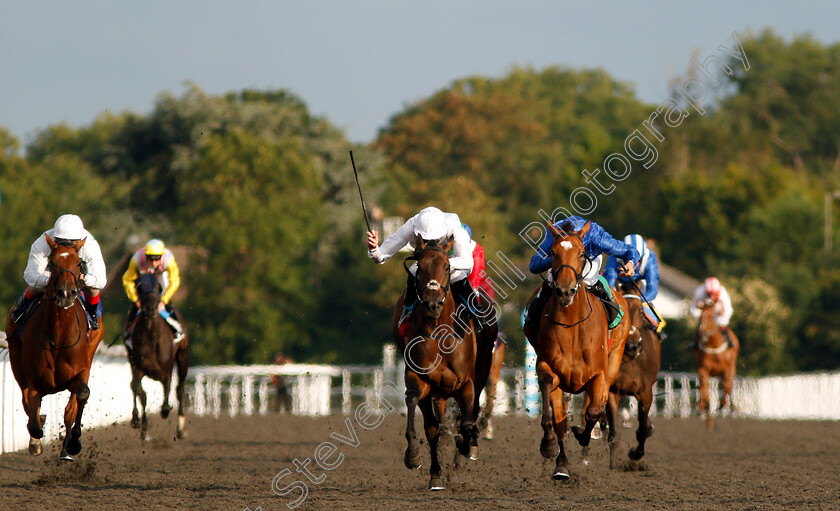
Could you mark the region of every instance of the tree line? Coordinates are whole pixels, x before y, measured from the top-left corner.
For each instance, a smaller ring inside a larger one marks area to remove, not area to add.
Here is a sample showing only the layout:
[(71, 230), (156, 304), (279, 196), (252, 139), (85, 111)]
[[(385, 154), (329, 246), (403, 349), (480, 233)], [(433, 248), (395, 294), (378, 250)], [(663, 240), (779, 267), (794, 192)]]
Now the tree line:
[[(194, 339), (194, 364), (265, 363), (279, 350), (298, 360), (329, 363), (376, 363), (390, 338), (392, 306), (406, 279), (398, 260), (378, 267), (365, 258), (363, 222), (348, 154), (353, 149), (367, 200), (386, 215), (408, 217), (427, 204), (458, 213), (490, 256), (500, 251), (523, 270), (533, 252), (518, 234), (544, 212), (567, 206), (569, 195), (588, 181), (581, 170), (598, 168), (658, 107), (638, 100), (632, 88), (599, 69), (515, 68), (503, 77), (466, 76), (396, 113), (370, 144), (355, 146), (327, 119), (311, 115), (304, 101), (287, 91), (248, 90), (213, 96), (192, 83), (180, 97), (162, 92), (150, 113), (103, 114), (86, 127), (56, 125), (43, 128), (24, 148), (14, 135), (0, 127), (0, 229), (7, 248), (0, 253), (1, 299), (9, 308), (23, 288), (22, 272), (31, 242), (62, 213), (75, 211), (98, 240), (110, 265), (151, 237), (192, 248), (184, 282), (190, 293), (179, 305)], [(767, 29), (742, 40), (750, 69), (730, 58), (731, 75), (720, 74), (720, 92), (704, 102), (705, 114), (689, 116), (656, 147), (659, 156), (652, 168), (636, 171), (600, 201), (590, 216), (617, 237), (634, 232), (656, 241), (661, 260), (699, 279), (718, 275), (733, 295), (736, 312), (732, 323), (742, 341), (742, 373), (755, 374), (836, 368), (840, 362), (840, 301), (837, 251), (825, 245), (835, 228), (832, 190), (840, 189), (840, 45), (824, 45), (806, 36), (787, 41)], [(523, 352), (518, 315), (539, 278), (531, 276), (504, 298), (502, 323), (515, 357)], [(676, 321), (663, 350), (663, 369), (690, 369), (688, 347), (693, 323)], [(124, 296), (110, 296), (105, 300), (107, 338), (118, 331), (128, 304)], [(676, 79), (670, 100), (681, 102)], [(689, 66), (682, 80), (695, 76), (697, 66)]]

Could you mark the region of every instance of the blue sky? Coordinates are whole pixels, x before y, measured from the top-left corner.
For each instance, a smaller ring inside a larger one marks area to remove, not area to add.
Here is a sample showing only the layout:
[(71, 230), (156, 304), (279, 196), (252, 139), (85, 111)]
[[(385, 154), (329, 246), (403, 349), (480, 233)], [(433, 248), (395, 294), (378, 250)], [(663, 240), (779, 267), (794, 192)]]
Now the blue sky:
[(840, 41), (840, 4), (825, 2), (649, 1), (634, 7), (631, 2), (485, 1), (307, 0), (257, 0), (246, 2), (210, 0), (123, 2), (104, 0), (72, 2), (6, 2), (0, 24), (0, 124), (26, 142), (40, 129), (63, 121), (75, 126), (87, 125), (102, 111), (150, 112), (159, 93), (166, 91), (180, 96), (187, 80), (214, 94), (250, 88), (291, 90), (306, 102), (312, 113), (328, 118), (356, 142), (369, 142), (396, 112), (462, 77), (473, 75), (502, 76), (516, 65), (540, 69), (552, 65), (603, 68), (617, 78), (633, 85), (641, 99), (657, 104), (666, 98), (668, 78), (685, 71), (693, 48), (707, 56), (720, 45), (732, 46), (732, 31), (744, 35), (768, 26), (787, 38), (807, 32), (826, 44)]

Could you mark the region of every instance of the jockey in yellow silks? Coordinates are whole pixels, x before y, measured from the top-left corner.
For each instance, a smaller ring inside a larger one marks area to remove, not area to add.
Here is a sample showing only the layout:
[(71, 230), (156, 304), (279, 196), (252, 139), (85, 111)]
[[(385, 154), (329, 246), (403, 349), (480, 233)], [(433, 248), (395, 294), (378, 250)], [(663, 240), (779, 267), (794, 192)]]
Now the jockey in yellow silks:
[(134, 253), (130, 261), (128, 268), (121, 278), (127, 296), (132, 303), (127, 316), (123, 333), (125, 340), (130, 335), (129, 330), (140, 308), (140, 298), (135, 286), (135, 281), (141, 274), (154, 274), (163, 289), (160, 302), (158, 306), (158, 312), (172, 328), (176, 335), (176, 342), (183, 338), (183, 328), (175, 317), (174, 308), (169, 302), (180, 286), (180, 274), (178, 265), (171, 250), (167, 249), (162, 241), (158, 239), (150, 239), (143, 248)]

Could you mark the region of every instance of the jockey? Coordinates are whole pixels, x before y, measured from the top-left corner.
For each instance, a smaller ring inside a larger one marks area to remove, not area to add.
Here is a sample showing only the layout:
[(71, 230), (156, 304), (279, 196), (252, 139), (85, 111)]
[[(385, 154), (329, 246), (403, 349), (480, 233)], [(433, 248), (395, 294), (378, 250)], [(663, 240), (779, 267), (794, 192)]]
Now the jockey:
[(180, 285), (180, 275), (177, 263), (171, 250), (167, 249), (162, 241), (157, 239), (150, 239), (143, 248), (135, 252), (131, 258), (128, 268), (121, 278), (127, 296), (132, 303), (124, 324), (123, 335), (126, 341), (130, 334), (130, 328), (141, 307), (138, 293), (134, 283), (141, 274), (151, 274), (155, 275), (163, 291), (158, 307), (158, 312), (170, 326), (176, 335), (175, 342), (180, 341), (184, 334), (182, 326), (174, 316), (175, 310), (170, 301)]
[(106, 286), (106, 269), (99, 244), (95, 239), (84, 227), (81, 219), (77, 215), (65, 214), (57, 219), (53, 228), (45, 232), (33, 242), (24, 274), (24, 279), (28, 286), (13, 308), (11, 316), (14, 323), (21, 324), (25, 321), (29, 308), (36, 298), (42, 295), (51, 275), (47, 269), (49, 256), (51, 251), (46, 240), (47, 235), (57, 243), (67, 243), (84, 239), (85, 243), (78, 252), (82, 262), (82, 275), (80, 276), (84, 283), (83, 302), (90, 317), (90, 329), (94, 330), (99, 328), (99, 319), (102, 313), (102, 307), (100, 301), (100, 290)]
[[(414, 248), (418, 237), (427, 242), (445, 240), (452, 235), (454, 244), (449, 256), (451, 288), (455, 300), (466, 306), (471, 315), (480, 323), (478, 314), (469, 305), (469, 298), (475, 293), (467, 278), (475, 265), (470, 250), (470, 236), (463, 227), (457, 214), (444, 212), (434, 207), (426, 207), (406, 222), (378, 246), (379, 240), (377, 231), (368, 231), (367, 243), (368, 249), (367, 255), (378, 264), (382, 264), (407, 245)], [(407, 331), (408, 319), (418, 301), (415, 276), (417, 268), (416, 262), (409, 269), (403, 310), (398, 322), (398, 328), (401, 333)]]
[(690, 308), (690, 312), (695, 320), (699, 320), (701, 313), (701, 307), (705, 305), (710, 304), (714, 306), (715, 317), (717, 325), (720, 327), (730, 347), (734, 346), (728, 325), (734, 311), (733, 310), (730, 297), (728, 293), (717, 278), (713, 277), (708, 277), (695, 291), (693, 299)]
[[(594, 221), (590, 221), (590, 227), (583, 239), (585, 253), (589, 260), (582, 271), (583, 281), (588, 290), (601, 300), (607, 309), (609, 328), (615, 328), (620, 322), (624, 312), (614, 300), (608, 283), (600, 273), (602, 262), (601, 253), (626, 261), (619, 269), (621, 276), (633, 276), (636, 264), (640, 259), (639, 253), (631, 246), (614, 238)], [(541, 289), (526, 307), (525, 324), (536, 331), (539, 327), (539, 319), (546, 303), (552, 292), (548, 282), (544, 281)], [(539, 274), (551, 268), (551, 257), (549, 253), (555, 238), (548, 233), (530, 262), (529, 268), (532, 273)], [(569, 232), (581, 230), (588, 221), (578, 216), (574, 215), (554, 224), (556, 228)]]
[[(619, 265), (617, 259), (611, 256), (607, 261), (603, 274), (609, 285), (615, 287), (616, 281), (627, 284), (635, 281), (645, 301), (644, 307), (653, 309), (653, 301), (658, 294), (659, 280), (659, 267), (656, 254), (646, 246), (645, 241), (641, 235), (635, 234), (626, 235), (623, 241), (634, 248), (641, 255), (636, 267), (636, 271), (633, 277), (619, 277)], [(655, 318), (659, 317), (651, 310), (646, 310), (648, 317), (652, 322), (659, 333), (665, 325), (664, 321), (657, 324)]]

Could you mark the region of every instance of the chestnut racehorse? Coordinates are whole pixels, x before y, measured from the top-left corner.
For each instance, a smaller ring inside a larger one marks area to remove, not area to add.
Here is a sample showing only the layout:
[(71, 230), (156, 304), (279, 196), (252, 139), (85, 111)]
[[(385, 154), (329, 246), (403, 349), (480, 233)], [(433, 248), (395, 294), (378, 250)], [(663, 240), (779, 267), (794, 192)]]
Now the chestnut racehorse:
[(398, 321), (403, 307), (404, 293), (398, 301), (394, 313), (394, 335), (406, 361), (405, 375), (407, 418), (406, 438), (408, 442), (404, 462), (408, 469), (420, 468), (420, 448), (415, 429), (415, 410), (419, 404), (431, 453), (429, 490), (440, 490), (444, 488), (438, 456), (439, 437), (446, 399), (453, 397), (460, 409), (460, 424), (455, 461), (456, 467), (462, 467), (468, 458), (477, 460), (479, 396), (487, 381), (492, 355), (492, 339), (496, 338), (497, 328), (495, 323), (484, 328), (476, 335), (474, 321), (463, 314), (450, 292), (451, 280), (448, 254), (455, 242), (451, 235), (441, 246), (434, 242), (426, 243), (418, 236), (414, 255), (409, 257), (417, 262), (416, 281), (419, 304), (412, 312), (408, 334), (404, 338), (398, 331)]
[(730, 328), (733, 346), (729, 346), (722, 332), (715, 319), (715, 304), (708, 302), (704, 302), (699, 305), (701, 312), (696, 333), (693, 354), (699, 377), (699, 394), (698, 407), (701, 413), (705, 418), (707, 427), (711, 429), (713, 425), (713, 420), (710, 412), (709, 381), (710, 377), (720, 377), (723, 387), (723, 394), (721, 398), (719, 407), (722, 411), (729, 400), (733, 387), (739, 350), (739, 341)]
[[(572, 431), (580, 445), (586, 449), (589, 444), (592, 430), (605, 410), (610, 388), (619, 370), (630, 323), (625, 316), (613, 330), (609, 331), (606, 311), (600, 300), (581, 285), (586, 267), (591, 263), (586, 255), (582, 238), (588, 233), (590, 226), (588, 221), (580, 231), (561, 231), (551, 224), (547, 225), (555, 238), (550, 251), (552, 280), (552, 292), (541, 317), (536, 343), (531, 330), (528, 338), (537, 353), (536, 370), (540, 389), (542, 408), (541, 424), (544, 432), (540, 447), (541, 454), (547, 458), (557, 457), (552, 479), (563, 480), (570, 478), (564, 444), (568, 420), (562, 393), (578, 394), (586, 392), (585, 427), (574, 426)], [(615, 300), (626, 312), (627, 304), (621, 295), (614, 295)]]
[(661, 350), (661, 339), (652, 322), (647, 319), (643, 306), (642, 297), (636, 286), (619, 283), (618, 288), (627, 302), (627, 315), (630, 327), (619, 372), (610, 389), (610, 395), (607, 408), (607, 420), (609, 427), (608, 442), (610, 446), (610, 468), (617, 468), (618, 436), (618, 404), (621, 396), (629, 395), (636, 398), (638, 407), (638, 427), (636, 431), (637, 447), (630, 449), (628, 455), (631, 460), (638, 461), (645, 455), (645, 440), (654, 433), (649, 417), (649, 412), (653, 399), (653, 386), (656, 381), (660, 366)]
[(67, 390), (71, 393), (64, 414), (66, 432), (59, 459), (70, 461), (81, 451), (82, 445), (80, 441), (83, 411), (91, 392), (87, 384), (94, 354), (103, 336), (103, 327), (90, 331), (81, 295), (84, 288), (82, 264), (79, 251), (85, 243), (85, 239), (59, 244), (45, 234), (51, 252), (46, 265), (50, 275), (44, 294), (38, 303), (32, 305), (33, 312), (22, 326), (15, 324), (9, 315), (6, 325), (12, 371), (22, 391), (24, 408), (29, 419), (27, 427), (30, 435), (29, 453), (39, 455), (42, 451), (43, 424), (40, 409), (43, 396)]
[[(164, 402), (161, 408), (161, 416), (166, 420), (171, 410), (169, 400), (173, 368), (177, 364), (178, 376), (176, 391), (178, 402), (178, 420), (176, 430), (177, 439), (183, 438), (186, 421), (184, 412), (185, 406), (184, 386), (188, 371), (189, 351), (188, 339), (186, 335), (175, 345), (174, 334), (168, 323), (157, 313), (161, 297), (161, 289), (156, 277), (148, 273), (140, 276), (135, 283), (141, 305), (138, 316), (131, 330), (129, 341), (131, 348), (127, 350), (132, 373), (131, 388), (134, 396), (131, 426), (140, 429), (141, 440), (147, 439), (146, 394), (141, 383), (144, 375), (162, 383), (163, 387)], [(139, 399), (142, 415), (138, 413), (137, 403)], [(183, 319), (179, 315), (178, 320), (184, 325)]]

